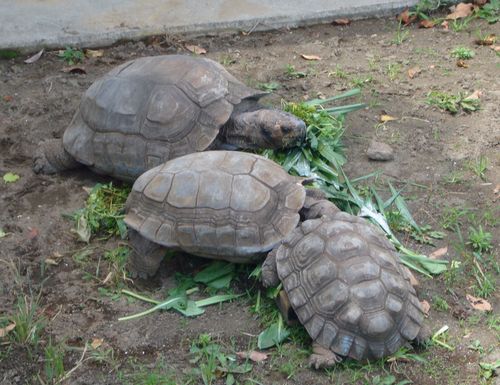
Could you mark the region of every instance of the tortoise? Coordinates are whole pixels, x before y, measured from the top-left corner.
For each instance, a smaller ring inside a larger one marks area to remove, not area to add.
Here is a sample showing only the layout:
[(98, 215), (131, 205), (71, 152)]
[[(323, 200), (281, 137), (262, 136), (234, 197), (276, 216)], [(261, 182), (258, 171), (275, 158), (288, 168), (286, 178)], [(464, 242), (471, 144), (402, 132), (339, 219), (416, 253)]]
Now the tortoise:
[[(129, 228), (129, 239), (132, 250), (129, 268), (133, 276), (147, 277), (155, 274), (167, 248), (180, 250), (199, 256), (243, 263), (255, 262), (267, 256), (262, 269), (262, 278), (265, 286), (275, 285), (281, 280), (286, 293), (280, 298), (290, 298), (291, 305), (315, 343), (311, 363), (315, 367), (329, 366), (338, 361), (340, 355), (361, 359), (377, 358), (393, 352), (405, 343), (419, 337), (422, 329), (423, 313), (405, 268), (398, 262), (394, 248), (377, 228), (360, 218), (342, 212), (332, 203), (326, 200), (319, 190), (303, 188), (303, 179), (287, 174), (284, 169), (270, 160), (255, 154), (223, 151), (211, 151), (183, 156), (149, 170), (137, 179), (127, 200), (125, 222)], [(288, 314), (286, 304), (280, 307)]]
[(212, 149), (242, 149), (291, 147), (300, 144), (305, 137), (305, 123), (293, 115), (280, 110), (266, 108), (259, 104), (259, 99), (268, 94), (250, 88), (236, 79), (218, 63), (208, 59), (182, 55), (166, 55), (140, 58), (122, 64), (94, 82), (84, 94), (79, 107), (61, 139), (54, 139), (43, 142), (36, 150), (33, 167), (35, 173), (53, 173), (85, 165), (99, 173), (127, 181), (133, 181), (144, 172), (166, 161), (186, 154)]
[(313, 352), (308, 361), (315, 369), (330, 367), (341, 361), (343, 356), (359, 360), (378, 359), (393, 353), (410, 341), (421, 343), (429, 337), (430, 331), (423, 324), (424, 313), (410, 280), (411, 273), (400, 261), (393, 246), (378, 228), (361, 218), (338, 211), (331, 214), (302, 222), (282, 243), (275, 251), (269, 254), (262, 267), (262, 280), (265, 287), (276, 286), (280, 281), (284, 286), (278, 298), (278, 306), (287, 321), (297, 319), (305, 328), (313, 341)]

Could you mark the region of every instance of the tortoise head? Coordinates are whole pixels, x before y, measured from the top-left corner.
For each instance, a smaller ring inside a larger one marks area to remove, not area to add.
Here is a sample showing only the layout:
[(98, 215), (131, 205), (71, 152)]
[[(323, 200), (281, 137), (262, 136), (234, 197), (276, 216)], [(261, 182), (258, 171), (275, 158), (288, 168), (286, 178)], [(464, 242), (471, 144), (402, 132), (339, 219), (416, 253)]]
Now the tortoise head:
[(306, 126), (304, 122), (292, 114), (280, 110), (266, 109), (260, 109), (255, 111), (241, 113), (233, 116), (233, 124), (226, 130), (225, 134), (227, 143), (242, 148), (248, 148), (252, 149), (259, 148), (273, 149), (286, 148), (300, 145), (305, 140), (306, 130)]

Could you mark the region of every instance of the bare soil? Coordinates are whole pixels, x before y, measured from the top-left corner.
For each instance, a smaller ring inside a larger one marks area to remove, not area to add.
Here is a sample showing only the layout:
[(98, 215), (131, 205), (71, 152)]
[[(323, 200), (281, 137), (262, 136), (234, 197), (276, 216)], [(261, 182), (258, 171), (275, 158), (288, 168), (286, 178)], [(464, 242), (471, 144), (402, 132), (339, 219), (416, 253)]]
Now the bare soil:
[[(379, 170), (382, 176), (364, 183), (374, 185), (388, 197), (387, 180), (402, 189), (417, 222), (442, 231), (443, 220), (450, 209), (469, 209), (458, 224), (464, 242), (451, 230), (433, 246), (413, 242), (405, 233), (399, 235), (404, 243), (425, 254), (447, 245), (446, 259), (463, 262), (457, 270), (432, 279), (419, 276), (418, 296), (432, 305), (426, 322), (434, 332), (448, 324), (447, 343), (455, 348), (452, 352), (436, 345), (417, 352), (428, 361), (424, 362), (403, 359), (373, 366), (348, 364), (327, 372), (310, 370), (303, 350), (310, 347), (296, 343), (285, 344), (247, 374), (236, 376), (241, 384), (376, 384), (377, 376), (424, 385), (498, 383), (498, 378), (482, 379), (479, 363), (498, 360), (500, 295), (494, 290), (487, 298), (494, 310), (487, 313), (472, 309), (465, 294), (476, 294), (471, 249), (467, 243), (469, 227), (481, 225), (484, 231), (492, 233), (493, 249), (483, 255), (491, 261), (480, 265), (498, 286), (498, 272), (492, 268), (491, 260), (498, 262), (499, 240), (498, 224), (500, 169), (500, 58), (490, 47), (474, 45), (477, 30), (500, 35), (500, 25), (474, 20), (466, 30), (459, 32), (411, 27), (403, 43), (395, 44), (398, 23), (392, 19), (357, 21), (347, 26), (327, 25), (262, 33), (220, 35), (193, 39), (176, 36), (160, 37), (106, 48), (102, 57), (84, 59), (85, 74), (63, 72), (67, 65), (53, 52), (46, 52), (38, 62), (24, 65), (23, 58), (0, 60), (0, 175), (11, 171), (21, 177), (14, 183), (0, 182), (0, 227), (7, 235), (0, 239), (0, 316), (10, 318), (19, 311), (15, 305), (20, 298), (38, 300), (36, 314), (47, 321), (38, 343), (28, 346), (0, 338), (0, 385), (49, 383), (45, 370), (47, 356), (43, 349), (50, 343), (67, 345), (64, 361), (65, 373), (76, 367), (62, 383), (69, 384), (168, 384), (203, 383), (200, 377), (188, 374), (196, 365), (190, 363), (189, 346), (203, 333), (208, 333), (229, 353), (256, 347), (256, 336), (262, 329), (261, 320), (250, 310), (254, 300), (248, 298), (208, 308), (205, 314), (191, 320), (172, 312), (158, 312), (134, 321), (118, 322), (116, 318), (148, 308), (145, 303), (127, 300), (105, 278), (112, 269), (102, 258), (104, 251), (115, 247), (119, 240), (93, 240), (89, 246), (79, 243), (71, 229), (74, 225), (64, 216), (83, 206), (87, 195), (83, 188), (110, 180), (82, 168), (57, 175), (36, 175), (31, 171), (32, 156), (40, 140), (61, 137), (86, 89), (94, 80), (115, 66), (135, 57), (186, 52), (184, 44), (195, 44), (208, 50), (206, 56), (224, 64), (231, 73), (251, 86), (275, 81), (281, 85), (265, 102), (279, 106), (281, 99), (296, 101), (337, 94), (360, 83), (363, 87), (362, 99), (370, 107), (347, 115), (345, 143), (348, 160), (345, 170), (351, 179)], [(165, 289), (175, 286), (175, 271), (191, 274), (199, 270), (202, 261), (175, 255), (152, 281), (124, 281), (133, 290), (164, 299)], [(432, 90), (469, 94), (481, 90), (481, 111), (453, 115), (425, 103), (427, 93)], [(392, 145), (396, 159), (388, 162), (369, 161), (365, 152), (373, 139)], [(458, 67), (449, 53), (457, 46), (471, 47), (476, 54), (467, 68)], [(85, 344), (99, 338), (104, 341), (97, 351), (109, 351), (105, 362), (91, 359), (91, 348), (82, 356)], [(256, 290), (243, 272), (233, 291)], [(481, 156), (489, 161), (482, 180), (473, 170)], [(289, 64), (309, 75), (301, 79), (286, 74), (285, 67)], [(91, 253), (80, 263), (74, 254), (86, 247)], [(300, 54), (319, 55), (322, 60), (306, 62)], [(438, 310), (438, 296), (448, 303), (448, 310)], [(418, 66), (421, 72), (410, 79), (407, 70)], [(382, 114), (398, 119), (380, 124)], [(223, 376), (213, 383), (225, 383)], [(56, 266), (46, 258), (58, 261)]]

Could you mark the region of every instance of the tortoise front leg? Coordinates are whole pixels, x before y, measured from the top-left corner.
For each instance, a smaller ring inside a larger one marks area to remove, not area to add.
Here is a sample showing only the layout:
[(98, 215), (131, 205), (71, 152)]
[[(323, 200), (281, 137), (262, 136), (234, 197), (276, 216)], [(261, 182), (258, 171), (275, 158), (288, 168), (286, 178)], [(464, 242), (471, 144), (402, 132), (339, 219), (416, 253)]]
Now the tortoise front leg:
[(165, 256), (166, 248), (148, 240), (140, 235), (136, 230), (129, 229), (129, 244), (133, 250), (129, 260), (128, 269), (132, 277), (148, 278), (154, 276), (157, 271), (164, 256)]
[(310, 356), (309, 361), (309, 365), (317, 369), (322, 369), (329, 368), (342, 361), (342, 358), (330, 350), (325, 348), (314, 341), (313, 346), (313, 352)]
[(270, 251), (262, 265), (261, 272), (261, 279), (263, 286), (267, 288), (270, 287), (274, 287), (278, 286), (280, 282), (277, 271), (276, 260), (276, 254), (279, 247), (276, 247)]

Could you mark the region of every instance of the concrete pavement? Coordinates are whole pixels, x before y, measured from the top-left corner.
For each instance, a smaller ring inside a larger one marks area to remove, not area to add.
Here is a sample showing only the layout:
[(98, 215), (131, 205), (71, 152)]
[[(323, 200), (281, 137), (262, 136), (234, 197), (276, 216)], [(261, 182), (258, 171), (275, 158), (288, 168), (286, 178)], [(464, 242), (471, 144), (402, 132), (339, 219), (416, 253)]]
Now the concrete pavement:
[(357, 18), (393, 14), (405, 7), (414, 5), (418, 0), (208, 0), (0, 0), (0, 49), (14, 48), (26, 51), (39, 49), (43, 47), (56, 48), (65, 46), (92, 47), (109, 45), (121, 39), (137, 39), (150, 35), (166, 33), (185, 33), (200, 34), (225, 30), (267, 30), (284, 26), (293, 27), (310, 24), (325, 23), (337, 18)]

